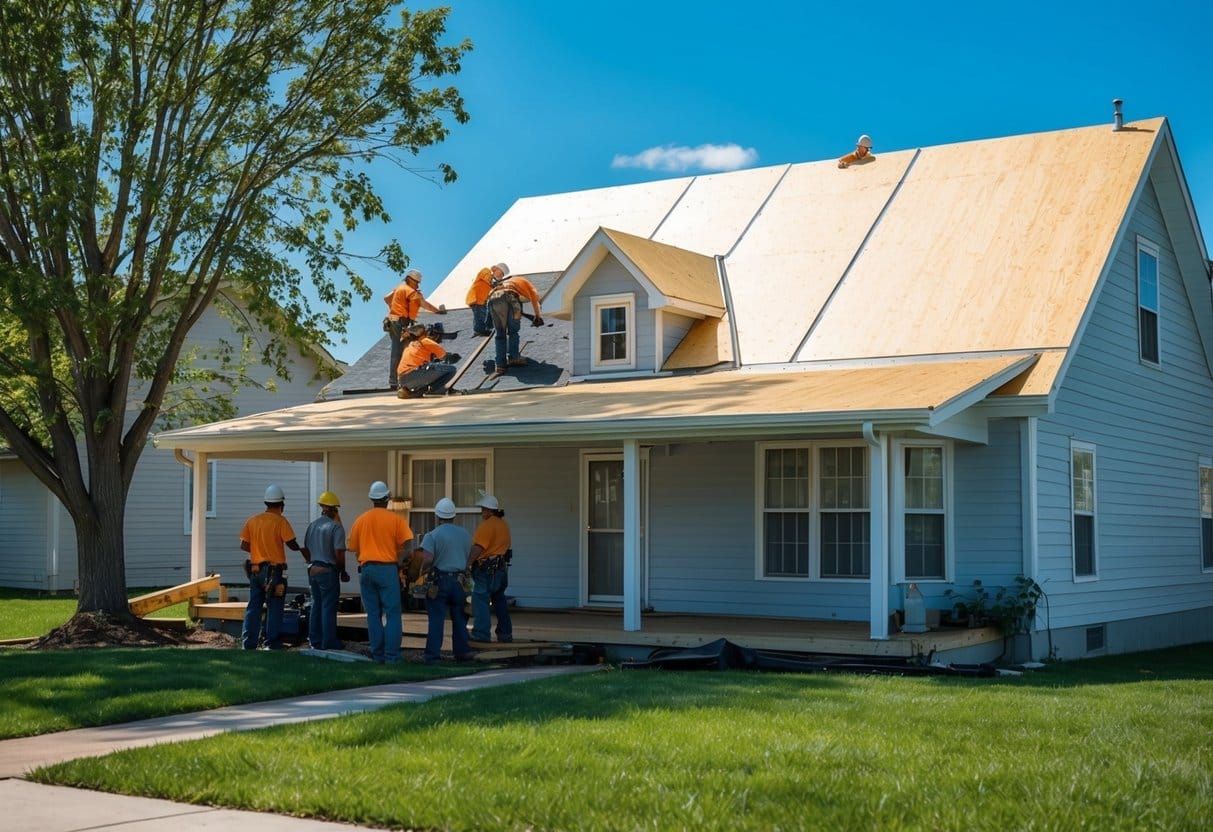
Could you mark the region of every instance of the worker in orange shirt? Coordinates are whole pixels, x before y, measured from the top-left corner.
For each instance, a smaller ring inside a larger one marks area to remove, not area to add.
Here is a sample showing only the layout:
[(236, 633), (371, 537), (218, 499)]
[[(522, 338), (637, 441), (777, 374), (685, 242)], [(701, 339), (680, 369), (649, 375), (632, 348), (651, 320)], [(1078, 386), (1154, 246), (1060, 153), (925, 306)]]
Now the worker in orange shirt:
[(419, 288), (422, 278), (421, 272), (415, 269), (410, 269), (401, 283), (382, 298), (388, 307), (388, 328), (391, 338), (391, 351), (389, 375), (389, 385), (394, 389), (397, 385), (397, 371), (403, 346), (401, 339), (402, 332), (414, 323), (421, 309), (440, 314), (446, 314), (445, 305), (435, 306), (426, 301)]
[(477, 527), (472, 538), (473, 545), (468, 557), (468, 568), (473, 580), (472, 597), (473, 620), (471, 637), (473, 641), (490, 642), (490, 609), (497, 622), (496, 633), (498, 642), (513, 642), (512, 625), (505, 591), (508, 586), (508, 569), (512, 551), (511, 534), (498, 501), (493, 495), (484, 495), (477, 504), (480, 509), (482, 521)]
[(403, 333), (404, 348), (397, 368), (398, 398), (403, 399), (421, 396), (428, 392), (439, 392), (456, 372), (456, 365), (462, 356), (456, 353), (449, 353), (436, 341), (427, 336), (425, 324), (414, 324)]
[(354, 521), (347, 539), (347, 550), (356, 553), (359, 564), (362, 603), (367, 616), (368, 634), (372, 658), (377, 663), (397, 663), (401, 660), (402, 608), (400, 573), (413, 533), (402, 516), (387, 509), (390, 491), (385, 482), (375, 481), (367, 492), (373, 506)]
[(488, 298), (491, 293), (493, 279), (503, 279), (509, 272), (508, 266), (503, 262), (481, 269), (478, 273), (467, 293), (466, 302), (473, 313), (473, 330), (476, 335), (486, 336), (493, 333), (486, 306)]
[(846, 168), (850, 165), (862, 160), (871, 161), (875, 158), (871, 153), (872, 141), (868, 135), (864, 134), (857, 139), (856, 150), (842, 157), (838, 161), (838, 168)]
[(311, 561), (308, 550), (299, 546), (291, 524), (283, 515), (285, 499), (283, 489), (278, 484), (269, 484), (264, 493), (265, 510), (249, 518), (242, 528), (240, 535), (240, 549), (249, 554), (245, 567), (250, 583), (249, 596), (242, 626), (241, 643), (244, 650), (255, 650), (261, 635), (261, 623), (263, 607), (265, 611), (265, 650), (279, 650), (285, 648), (280, 638), (287, 588), (284, 572), (287, 566), (284, 546), (301, 553), (306, 561)]
[(492, 291), (488, 298), (488, 310), (494, 327), (496, 352), (494, 376), (504, 375), (507, 366), (526, 366), (526, 360), (520, 357), (519, 333), (523, 299), (528, 300), (532, 305), (534, 313), (531, 319), (534, 326), (543, 326), (544, 322), (541, 316), (540, 300), (537, 290), (529, 280), (520, 276), (494, 278)]

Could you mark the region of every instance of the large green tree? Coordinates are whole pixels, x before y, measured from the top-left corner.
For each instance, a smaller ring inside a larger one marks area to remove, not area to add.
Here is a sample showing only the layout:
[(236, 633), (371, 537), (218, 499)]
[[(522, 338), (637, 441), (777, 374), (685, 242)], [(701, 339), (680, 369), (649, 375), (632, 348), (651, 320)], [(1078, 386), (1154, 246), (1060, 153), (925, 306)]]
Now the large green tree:
[[(408, 166), (418, 152), (446, 138), (450, 121), (467, 121), (460, 92), (441, 83), (458, 72), (471, 43), (443, 44), (448, 10), (411, 11), (385, 0), (1, 0), (0, 5), (0, 438), (62, 503), (75, 523), (80, 567), (79, 612), (126, 613), (123, 523), (129, 486), (150, 431), (163, 422), (167, 406), (178, 419), (213, 416), (230, 406), (230, 399), (190, 395), (185, 409), (172, 397), (236, 379), (234, 354), (201, 368), (181, 354), (189, 332), (220, 292), (237, 295), (250, 321), (275, 335), (257, 358), (287, 377), (286, 344), (326, 344), (346, 327), (346, 310), (355, 295), (369, 300), (371, 290), (358, 273), (367, 261), (346, 247), (345, 235), (362, 223), (390, 220), (369, 176), (372, 161), (385, 160), (425, 176), (451, 181), (455, 172), (441, 163), (427, 171)], [(408, 264), (400, 245), (393, 243), (370, 256), (399, 272)]]

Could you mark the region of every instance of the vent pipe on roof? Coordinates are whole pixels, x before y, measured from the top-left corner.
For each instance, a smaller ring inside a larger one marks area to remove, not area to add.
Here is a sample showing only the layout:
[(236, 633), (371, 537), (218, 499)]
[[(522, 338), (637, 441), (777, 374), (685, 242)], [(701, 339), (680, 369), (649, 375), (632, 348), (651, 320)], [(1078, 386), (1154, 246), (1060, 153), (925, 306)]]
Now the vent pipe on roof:
[(1123, 99), (1118, 98), (1113, 100), (1114, 110), (1114, 118), (1113, 131), (1121, 131), (1123, 128), (1123, 120), (1122, 109)]

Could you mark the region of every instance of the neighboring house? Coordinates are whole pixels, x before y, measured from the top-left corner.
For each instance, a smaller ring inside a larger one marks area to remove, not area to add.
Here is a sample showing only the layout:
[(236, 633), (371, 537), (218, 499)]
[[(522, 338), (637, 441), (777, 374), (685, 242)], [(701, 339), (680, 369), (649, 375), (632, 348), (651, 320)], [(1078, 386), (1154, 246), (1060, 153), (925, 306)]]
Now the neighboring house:
[(415, 529), (429, 528), (436, 499), (450, 494), (471, 526), (480, 490), (499, 496), (515, 533), (511, 590), (522, 607), (619, 606), (625, 630), (642, 629), (647, 611), (868, 622), (871, 639), (884, 639), (909, 582), (917, 583), (931, 608), (950, 608), (949, 592), (1033, 578), (1046, 592), (1031, 650), (1070, 658), (1213, 639), (1213, 311), (1208, 260), (1168, 122), (1158, 118), (1114, 128), (1101, 126), (878, 154), (872, 163), (841, 170), (830, 160), (518, 200), (429, 298), (455, 308), (479, 266), (503, 260), (545, 288), (544, 316), (553, 326), (522, 330), (538, 377), (484, 375), (485, 339), (467, 339), (458, 386), (468, 395), (407, 400), (343, 392), (387, 386), (380, 344), (319, 402), (259, 417), (159, 434), (157, 445), (208, 454), (324, 455), (327, 481), (354, 517), (373, 478), (389, 481)]
[[(139, 461), (129, 494), (125, 528), (126, 584), (130, 587), (163, 587), (191, 580), (191, 470), (170, 450), (156, 449), (149, 443)], [(78, 578), (75, 528), (67, 511), (14, 455), (0, 452), (0, 526), (6, 530), (0, 545), (0, 585), (51, 591), (72, 591)], [(287, 493), (286, 514), (300, 536), (315, 513), (315, 499), (322, 490), (322, 470), (316, 462), (272, 460), (210, 459), (205, 505), (208, 572), (218, 572), (224, 582), (244, 583), (243, 554), (239, 547), (239, 532), (248, 516), (264, 508), (262, 500), (266, 484), (277, 481)], [(294, 369), (291, 380), (273, 379), (273, 391), (245, 385), (234, 398), (241, 416), (312, 401), (323, 383), (341, 370), (325, 352), (321, 363), (292, 350)], [(228, 320), (212, 306), (192, 331), (185, 349), (210, 346), (236, 338)], [(263, 383), (272, 379), (265, 368), (255, 367), (249, 373)], [(224, 294), (215, 303), (231, 303)], [(296, 579), (305, 587), (302, 569)]]

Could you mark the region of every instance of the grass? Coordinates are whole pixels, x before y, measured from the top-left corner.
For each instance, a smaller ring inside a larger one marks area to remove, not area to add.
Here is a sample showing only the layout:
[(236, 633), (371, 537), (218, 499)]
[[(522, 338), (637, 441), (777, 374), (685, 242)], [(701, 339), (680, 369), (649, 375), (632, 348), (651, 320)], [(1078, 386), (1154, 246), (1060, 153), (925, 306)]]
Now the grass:
[[(69, 595), (50, 595), (36, 591), (7, 588), (0, 588), (0, 640), (31, 638), (39, 637), (64, 624), (76, 611), (77, 599)], [(186, 618), (188, 614), (188, 601), (151, 613), (150, 618)], [(152, 589), (129, 589), (128, 598), (149, 593)]]
[(1206, 829), (1213, 803), (1213, 646), (1205, 645), (1058, 665), (1015, 679), (637, 671), (584, 674), (462, 694), (350, 717), (121, 753), (42, 768), (32, 778), (44, 782), (397, 828), (504, 830), (728, 829), (1035, 830), (1110, 829)]
[(337, 689), (468, 674), (468, 667), (410, 664), (386, 666), (365, 662), (346, 663), (306, 656), (290, 651), (275, 652), (184, 648), (107, 648), (51, 651), (0, 650), (0, 739), (115, 723)]

